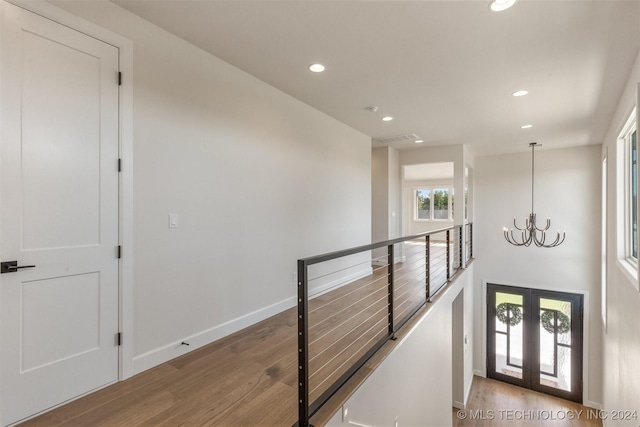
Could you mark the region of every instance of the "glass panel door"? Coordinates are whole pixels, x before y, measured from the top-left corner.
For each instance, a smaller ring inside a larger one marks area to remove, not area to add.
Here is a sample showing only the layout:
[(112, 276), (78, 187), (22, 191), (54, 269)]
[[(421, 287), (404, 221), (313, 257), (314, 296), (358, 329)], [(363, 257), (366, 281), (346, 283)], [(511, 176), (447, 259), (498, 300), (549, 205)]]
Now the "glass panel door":
[(525, 293), (522, 289), (495, 285), (487, 285), (491, 291), (488, 294), (488, 338), (490, 353), (488, 357), (489, 367), (489, 377), (524, 387), (529, 387), (528, 373), (523, 369), (525, 356), (524, 349), (527, 332), (525, 328), (524, 317), (526, 313), (525, 304)]
[(488, 377), (581, 403), (582, 399), (582, 311), (583, 299), (582, 295), (487, 284), (487, 373)]
[(582, 363), (582, 296), (578, 295), (543, 291), (532, 291), (532, 298), (537, 318), (536, 336), (533, 341), (538, 345), (538, 358), (533, 374), (532, 389), (574, 401), (581, 401), (582, 387), (581, 381)]

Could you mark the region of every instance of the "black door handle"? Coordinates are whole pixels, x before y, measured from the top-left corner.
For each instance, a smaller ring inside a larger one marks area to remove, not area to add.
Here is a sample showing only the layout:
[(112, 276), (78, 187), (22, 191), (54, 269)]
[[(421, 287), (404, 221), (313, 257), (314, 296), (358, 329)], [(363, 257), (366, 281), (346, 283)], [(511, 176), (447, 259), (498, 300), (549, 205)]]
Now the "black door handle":
[(4, 262), (0, 263), (0, 274), (16, 272), (20, 269), (29, 268), (33, 268), (37, 266), (33, 265), (29, 265), (19, 266), (18, 265), (17, 261), (7, 261), (9, 262)]

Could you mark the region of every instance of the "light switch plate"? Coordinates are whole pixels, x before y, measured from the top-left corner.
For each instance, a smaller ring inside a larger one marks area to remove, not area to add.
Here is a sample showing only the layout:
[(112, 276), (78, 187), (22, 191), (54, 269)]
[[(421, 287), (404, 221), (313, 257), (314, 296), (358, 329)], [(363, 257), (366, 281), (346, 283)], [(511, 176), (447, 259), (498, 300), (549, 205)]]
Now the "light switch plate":
[(169, 216), (169, 228), (177, 228), (178, 226), (178, 214), (176, 213), (170, 213)]

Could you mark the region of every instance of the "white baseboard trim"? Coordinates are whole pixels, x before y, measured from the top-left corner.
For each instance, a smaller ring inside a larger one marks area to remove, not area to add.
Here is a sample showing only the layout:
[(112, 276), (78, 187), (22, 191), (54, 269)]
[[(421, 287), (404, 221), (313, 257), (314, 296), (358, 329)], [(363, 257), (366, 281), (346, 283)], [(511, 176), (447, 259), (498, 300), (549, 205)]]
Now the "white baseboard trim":
[(465, 405), (462, 403), (458, 401), (454, 401), (453, 403), (453, 407), (460, 410), (464, 410), (465, 409)]
[[(388, 264), (386, 258), (384, 259), (376, 259), (372, 260), (372, 265), (379, 266), (385, 266)], [(395, 264), (402, 263), (406, 262), (406, 256), (397, 256), (399, 257), (395, 257)]]
[[(203, 346), (211, 343), (268, 318), (296, 306), (297, 297), (294, 296), (286, 299), (211, 328), (184, 338), (137, 356), (133, 360), (133, 371), (134, 375), (152, 368)], [(372, 274), (372, 267), (367, 267), (359, 271), (330, 282), (310, 291), (313, 292), (313, 298)], [(190, 346), (183, 346), (181, 342), (188, 342)]]
[[(184, 338), (159, 348), (150, 351), (133, 358), (133, 367), (134, 375), (159, 365), (238, 331), (259, 322), (293, 307), (296, 305), (296, 297), (291, 297), (242, 316), (196, 334)], [(185, 346), (180, 343), (184, 342), (189, 342), (189, 346)]]
[[(344, 276), (332, 281), (312, 289), (309, 289), (309, 298), (311, 299), (327, 293), (343, 286), (357, 280), (370, 275), (373, 273), (373, 269), (371, 267), (367, 267), (363, 269), (346, 276)], [(295, 304), (295, 297), (294, 302)]]
[(486, 374), (481, 370), (477, 369), (474, 369), (474, 375), (481, 377), (486, 378)]
[(595, 409), (600, 410), (604, 409), (601, 403), (593, 402), (594, 401), (585, 400), (583, 403), (584, 406)]
[(466, 405), (469, 401), (470, 396), (473, 384), (473, 378), (471, 378), (471, 381), (470, 381), (464, 396), (464, 407), (458, 409), (462, 409), (464, 410), (466, 409)]

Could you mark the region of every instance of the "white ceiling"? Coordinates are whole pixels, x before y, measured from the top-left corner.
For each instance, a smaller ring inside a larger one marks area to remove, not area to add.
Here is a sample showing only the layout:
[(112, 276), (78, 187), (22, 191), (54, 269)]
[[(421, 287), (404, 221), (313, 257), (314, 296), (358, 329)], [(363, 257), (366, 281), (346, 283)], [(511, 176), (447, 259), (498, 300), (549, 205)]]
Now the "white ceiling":
[[(419, 146), (410, 141), (392, 143), (398, 150), (449, 144), (468, 144), (476, 154), (526, 151), (530, 141), (538, 141), (548, 148), (601, 143), (636, 57), (640, 43), (640, 10), (638, 1), (549, 1), (521, 0), (507, 12), (491, 13), (485, 0), (408, 1), (270, 0), (207, 1), (203, 0), (114, 0), (117, 4), (150, 21), (327, 114), (372, 137), (386, 137), (416, 132), (425, 142)], [(317, 61), (327, 66), (323, 74), (310, 73), (307, 67)], [(511, 92), (526, 88), (530, 95), (514, 99)], [(396, 118), (390, 123), (380, 121), (385, 114)], [(368, 106), (379, 106), (375, 114), (364, 109)], [(521, 130), (522, 124), (534, 124), (532, 129)]]

